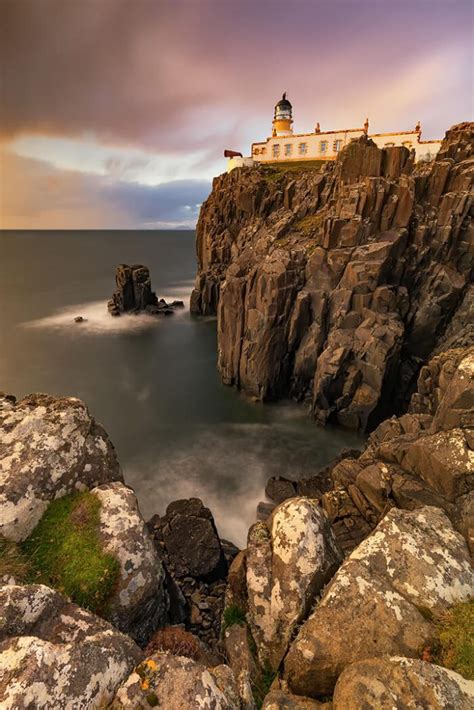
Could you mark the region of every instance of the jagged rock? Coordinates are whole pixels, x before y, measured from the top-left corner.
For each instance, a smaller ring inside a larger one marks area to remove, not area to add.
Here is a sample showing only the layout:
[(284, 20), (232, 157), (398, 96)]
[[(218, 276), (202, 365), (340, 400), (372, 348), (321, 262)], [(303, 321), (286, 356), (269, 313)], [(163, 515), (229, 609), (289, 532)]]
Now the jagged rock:
[(43, 394), (33, 394), (17, 402), (14, 397), (0, 396), (0, 535), (15, 541), (22, 541), (31, 533), (52, 500), (71, 493), (92, 488), (103, 483), (122, 480), (115, 450), (106, 433), (90, 414), (85, 404), (77, 398), (59, 398)]
[(474, 682), (467, 680), (455, 672), (421, 660), (396, 657), (390, 658), (362, 660), (347, 667), (339, 677), (334, 691), (333, 702), (333, 710), (391, 710), (395, 708), (430, 708), (430, 710), (444, 710), (451, 708), (458, 710), (470, 710), (474, 704)]
[(115, 315), (125, 312), (139, 310), (143, 310), (148, 306), (158, 306), (158, 300), (156, 295), (152, 290), (149, 269), (142, 265), (131, 265), (121, 264), (116, 269), (116, 284), (117, 288), (108, 304), (109, 312)]
[(261, 665), (277, 669), (285, 653), (295, 627), (307, 614), (317, 594), (334, 573), (343, 558), (324, 512), (313, 500), (302, 498), (293, 498), (278, 506), (267, 523), (256, 523), (249, 531), (246, 558), (246, 572), (249, 613), (248, 617), (253, 636), (256, 642)]
[(109, 599), (104, 614), (117, 628), (130, 635), (140, 644), (146, 643), (155, 629), (164, 622), (168, 606), (168, 601), (164, 587), (164, 570), (151, 538), (139, 511), (134, 491), (119, 482), (98, 486), (90, 492), (99, 499), (101, 504), (100, 511), (99, 534), (104, 551), (113, 555), (120, 563), (120, 575), (113, 593)]
[(160, 316), (172, 314), (176, 308), (184, 308), (184, 302), (176, 300), (168, 304), (163, 298), (158, 299), (154, 291), (152, 291), (150, 273), (148, 267), (141, 265), (132, 265), (120, 264), (116, 269), (116, 290), (107, 304), (108, 311), (113, 316), (118, 316), (122, 313), (136, 313), (143, 312), (153, 315)]
[(111, 701), (118, 686), (128, 675), (141, 657), (141, 651), (129, 637), (122, 634), (107, 622), (71, 603), (60, 594), (43, 585), (7, 585), (0, 588), (0, 667), (2, 671), (0, 682), (0, 706), (6, 710), (20, 710), (28, 708), (62, 708), (69, 710), (76, 708), (99, 708)]
[(462, 537), (454, 531), (446, 515), (439, 509), (427, 507), (411, 512), (392, 509), (369, 537), (359, 545), (341, 567), (327, 588), (315, 610), (301, 628), (286, 657), (284, 676), (294, 693), (317, 697), (331, 692), (340, 673), (350, 664), (365, 657), (391, 655), (418, 657), (422, 645), (430, 645), (435, 635), (435, 627), (427, 617), (431, 613), (440, 613), (455, 603), (469, 599), (474, 590), (474, 579), (467, 548)]
[(353, 429), (371, 430), (388, 415), (405, 407), (422, 361), (429, 356), (447, 326), (446, 336), (452, 344), (456, 342), (448, 324), (454, 320), (464, 328), (459, 345), (469, 342), (469, 285), (473, 251), (470, 209), (471, 205), (473, 124), (464, 123), (449, 130), (435, 162), (413, 169), (413, 157), (406, 148), (379, 149), (365, 136), (349, 144), (335, 161), (321, 169), (274, 173), (268, 166), (237, 170), (214, 179), (212, 193), (201, 209), (197, 230), (198, 273), (191, 303), (192, 312), (205, 315), (218, 314), (218, 367), (224, 383), (235, 385), (254, 397), (264, 399), (290, 395), (312, 403), (313, 415), (322, 424), (334, 422)]
[(162, 708), (196, 710), (207, 708), (211, 710), (240, 710), (239, 696), (231, 670), (225, 666), (208, 669), (203, 665), (185, 657), (156, 653), (141, 663), (118, 690), (110, 710), (146, 710), (155, 706)]

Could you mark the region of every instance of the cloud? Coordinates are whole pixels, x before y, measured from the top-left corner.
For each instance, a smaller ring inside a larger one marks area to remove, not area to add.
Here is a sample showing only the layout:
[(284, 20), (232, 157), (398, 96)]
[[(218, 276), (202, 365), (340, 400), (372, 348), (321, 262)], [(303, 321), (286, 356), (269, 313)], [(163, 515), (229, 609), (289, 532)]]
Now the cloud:
[(21, 157), (3, 150), (0, 154), (1, 175), (8, 175), (8, 180), (1, 180), (0, 203), (0, 227), (4, 229), (68, 229), (183, 228), (194, 229), (198, 213), (198, 206), (208, 195), (210, 188), (209, 181), (191, 180), (179, 180), (152, 186), (123, 181), (109, 176), (103, 176), (58, 169), (45, 162)]
[[(2, 129), (5, 136), (29, 133), (75, 136), (90, 132), (102, 142), (123, 143), (158, 151), (201, 149), (213, 145), (218, 155), (227, 146), (247, 144), (249, 131), (268, 132), (273, 103), (284, 89), (290, 90), (298, 119), (310, 126), (321, 117), (326, 124), (337, 113), (348, 122), (364, 120), (367, 105), (377, 109), (377, 94), (403, 78), (409, 79), (414, 69), (442, 47), (448, 60), (444, 67), (445, 77), (461, 77), (466, 90), (472, 80), (472, 0), (417, 0), (357, 0), (313, 1), (251, 0), (130, 0), (67, 2), (60, 0), (2, 0), (1, 7), (0, 63), (3, 68)], [(439, 107), (435, 81), (430, 85), (419, 85), (424, 99), (415, 106), (417, 117), (433, 122), (429, 129), (439, 133), (446, 128), (435, 118)], [(451, 122), (465, 118), (470, 106), (469, 90), (460, 92), (447, 86)], [(409, 106), (406, 121), (414, 120)], [(410, 86), (416, 86), (417, 80), (413, 75)]]
[[(201, 203), (212, 176), (224, 170), (224, 147), (248, 152), (251, 142), (269, 136), (274, 102), (287, 89), (294, 107), (295, 130), (310, 131), (318, 120), (323, 129), (361, 126), (368, 114), (372, 132), (408, 129), (421, 119), (425, 138), (440, 138), (451, 124), (471, 119), (473, 94), (472, 0), (297, 0), (81, 0), (0, 0), (0, 139), (4, 145), (2, 199), (5, 224), (33, 227), (50, 225), (98, 227), (128, 225), (193, 225), (196, 210), (192, 206)], [(9, 170), (21, 171), (21, 180), (10, 175)], [(190, 198), (187, 184), (197, 193)]]

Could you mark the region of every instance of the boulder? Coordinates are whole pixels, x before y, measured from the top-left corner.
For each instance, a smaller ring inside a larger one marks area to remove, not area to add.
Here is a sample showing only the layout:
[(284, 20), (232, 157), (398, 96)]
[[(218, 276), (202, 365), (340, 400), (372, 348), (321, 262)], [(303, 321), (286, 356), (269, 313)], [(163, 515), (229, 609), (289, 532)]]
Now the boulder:
[(287, 500), (276, 508), (267, 523), (256, 523), (249, 531), (246, 558), (246, 574), (249, 612), (248, 617), (261, 665), (276, 670), (285, 654), (296, 625), (306, 616), (316, 596), (334, 573), (342, 560), (342, 554), (336, 542), (325, 513), (314, 500), (300, 497)]
[(391, 710), (395, 708), (428, 708), (432, 710), (445, 710), (449, 708), (460, 710), (470, 710), (474, 705), (474, 682), (466, 679), (454, 672), (422, 660), (398, 657), (361, 660), (347, 667), (339, 677), (334, 691), (333, 702), (333, 710)]
[(122, 477), (114, 447), (101, 425), (90, 415), (86, 405), (77, 398), (60, 398), (42, 394), (33, 394), (17, 402), (14, 397), (0, 396), (0, 535), (14, 541), (22, 541), (29, 535), (39, 521), (50, 501), (68, 494), (93, 488), (98, 485), (112, 481), (121, 481)]
[(101, 504), (100, 513), (99, 534), (104, 551), (113, 555), (120, 563), (120, 577), (112, 595), (108, 602), (104, 615), (120, 630), (130, 635), (139, 643), (143, 645), (158, 626), (163, 624), (167, 613), (168, 601), (164, 586), (165, 573), (151, 537), (141, 516), (134, 491), (118, 481), (95, 488), (90, 492), (98, 498)]
[(204, 708), (211, 710), (240, 710), (240, 704), (234, 678), (229, 668), (221, 665), (211, 669), (188, 658), (158, 653), (151, 656), (141, 663), (118, 690), (109, 710), (147, 710), (152, 707), (171, 709), (200, 710)]
[(175, 501), (169, 504), (165, 516), (158, 521), (154, 521), (155, 530), (159, 527), (166, 553), (167, 560), (174, 575), (178, 578), (189, 576), (210, 579), (224, 576), (227, 570), (227, 565), (211, 511), (205, 507), (200, 499), (192, 498)]
[(6, 710), (20, 710), (30, 708), (62, 708), (69, 710), (76, 708), (100, 708), (112, 700), (116, 689), (142, 657), (141, 651), (131, 639), (118, 631), (109, 623), (71, 603), (60, 594), (43, 585), (7, 585), (0, 588), (0, 667), (2, 671), (0, 682), (0, 706)]
[(431, 620), (433, 615), (441, 613), (453, 604), (470, 598), (474, 590), (473, 574), (467, 547), (461, 535), (454, 531), (447, 516), (440, 509), (425, 507), (411, 512), (392, 509), (377, 527), (375, 531), (355, 549), (336, 574), (309, 618), (302, 626), (285, 659), (284, 676), (294, 693), (316, 697), (331, 693), (339, 674), (353, 662), (370, 657), (397, 655), (417, 658), (423, 645), (430, 645), (435, 635), (435, 628)]

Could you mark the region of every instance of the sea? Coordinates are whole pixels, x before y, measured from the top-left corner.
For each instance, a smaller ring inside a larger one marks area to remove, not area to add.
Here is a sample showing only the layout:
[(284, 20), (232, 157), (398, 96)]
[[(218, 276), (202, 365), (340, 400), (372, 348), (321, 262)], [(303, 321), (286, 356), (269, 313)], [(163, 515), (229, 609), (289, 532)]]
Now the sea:
[[(243, 548), (248, 528), (256, 519), (256, 505), (265, 498), (264, 487), (269, 476), (308, 477), (330, 461), (344, 446), (362, 446), (361, 438), (342, 430), (317, 428), (304, 407), (291, 401), (267, 404), (251, 401), (235, 389), (222, 385), (216, 367), (216, 319), (192, 317), (189, 312), (189, 299), (196, 271), (195, 234), (191, 231), (0, 231), (0, 390), (21, 397), (34, 392), (83, 398), (93, 416), (102, 423), (116, 447), (126, 483), (135, 490), (144, 519), (164, 513), (167, 505), (178, 498), (199, 497), (212, 510), (220, 535)], [(121, 263), (143, 263), (150, 268), (153, 288), (159, 297), (184, 300), (185, 308), (166, 318), (137, 315), (109, 316), (106, 305), (114, 289), (115, 266)], [(74, 321), (76, 315), (85, 318), (81, 324)]]

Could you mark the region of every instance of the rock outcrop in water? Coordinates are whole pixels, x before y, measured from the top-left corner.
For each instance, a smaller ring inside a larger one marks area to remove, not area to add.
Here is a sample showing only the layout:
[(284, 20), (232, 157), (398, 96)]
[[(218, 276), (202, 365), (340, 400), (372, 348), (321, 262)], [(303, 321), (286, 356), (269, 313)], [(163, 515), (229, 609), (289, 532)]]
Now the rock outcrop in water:
[(152, 291), (150, 273), (148, 267), (141, 265), (132, 265), (120, 264), (116, 270), (116, 284), (117, 288), (107, 305), (109, 313), (114, 316), (118, 316), (122, 313), (135, 313), (144, 312), (154, 315), (170, 315), (175, 308), (183, 307), (183, 301), (174, 301), (169, 304), (163, 299), (158, 299), (154, 291)]
[(218, 314), (218, 367), (223, 381), (261, 399), (289, 396), (307, 402), (320, 425), (332, 422), (352, 429), (371, 430), (386, 416), (405, 407), (419, 370), (465, 297), (473, 262), (473, 234), (471, 221), (474, 123), (462, 123), (449, 130), (435, 162), (413, 166), (413, 156), (404, 146), (380, 150), (365, 136), (349, 144), (337, 160), (320, 170), (287, 171), (262, 166), (238, 169), (214, 179), (212, 193), (202, 208), (197, 229), (198, 274), (191, 304), (194, 314)]

